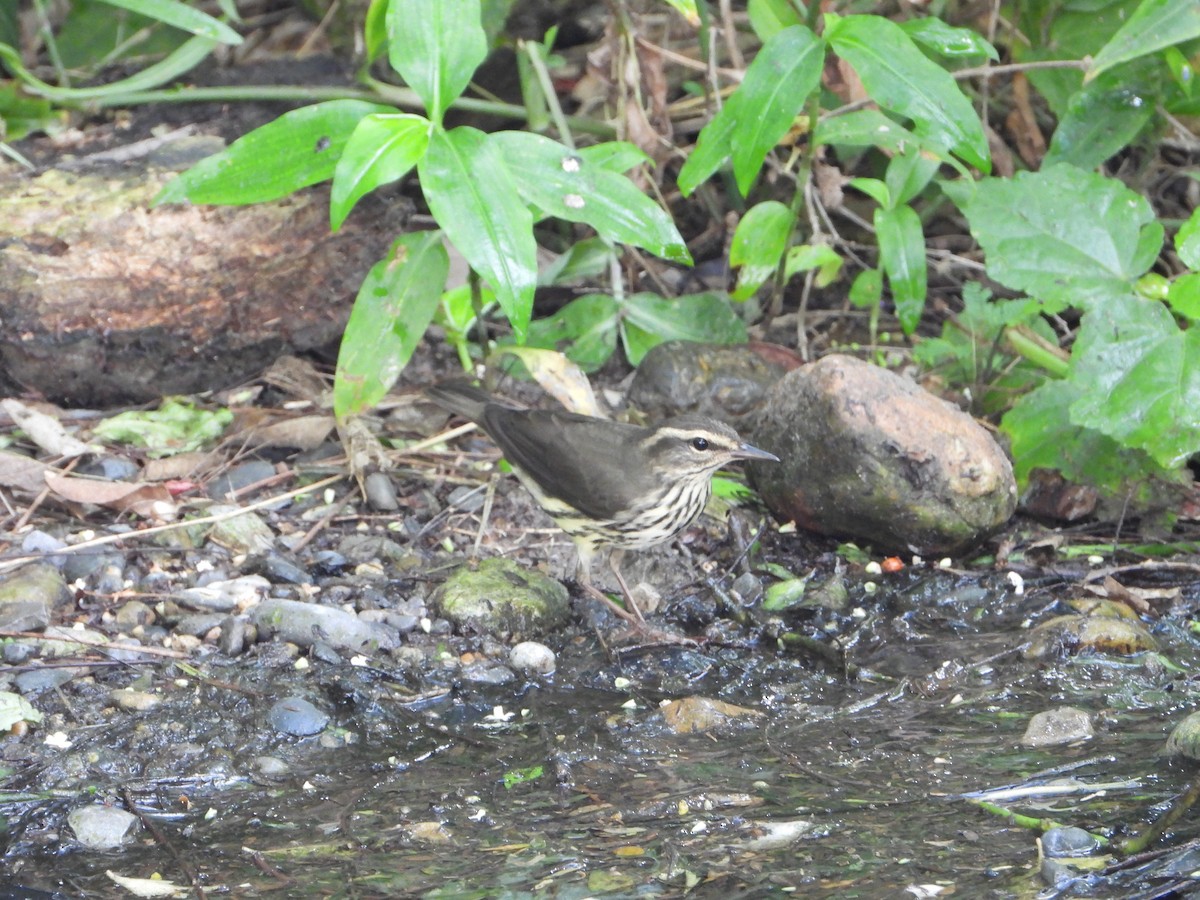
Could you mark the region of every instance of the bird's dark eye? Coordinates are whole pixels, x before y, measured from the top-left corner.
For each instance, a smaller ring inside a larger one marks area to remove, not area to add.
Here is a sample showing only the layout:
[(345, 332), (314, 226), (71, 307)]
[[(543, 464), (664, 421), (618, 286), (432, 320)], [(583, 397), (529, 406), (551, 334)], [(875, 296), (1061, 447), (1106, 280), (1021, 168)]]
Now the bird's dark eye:
[(700, 437), (695, 437), (690, 442), (690, 446), (697, 451), (704, 451), (709, 449), (709, 442), (706, 438)]

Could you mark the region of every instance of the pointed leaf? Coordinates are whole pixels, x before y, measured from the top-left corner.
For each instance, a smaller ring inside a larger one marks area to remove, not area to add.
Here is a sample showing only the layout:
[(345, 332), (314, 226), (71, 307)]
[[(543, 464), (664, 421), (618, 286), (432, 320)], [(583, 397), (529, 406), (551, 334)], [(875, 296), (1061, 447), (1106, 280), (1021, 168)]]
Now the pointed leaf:
[(916, 132), (945, 146), (966, 162), (985, 172), (990, 171), (989, 150), (980, 120), (950, 74), (924, 56), (900, 27), (880, 16), (856, 15), (836, 19), (825, 35), (837, 53), (853, 66), (872, 100), (887, 109), (913, 120)]
[(528, 345), (549, 349), (565, 349), (566, 356), (586, 372), (595, 372), (610, 358), (616, 347), (619, 317), (619, 308), (613, 297), (603, 294), (588, 294), (572, 301), (554, 314), (531, 322), (528, 332)]
[(348, 141), (335, 169), (330, 201), (331, 229), (337, 230), (360, 198), (377, 187), (400, 179), (416, 165), (428, 146), (430, 122), (422, 116), (409, 114), (372, 114), (361, 119)]
[(736, 289), (731, 295), (732, 299), (740, 301), (748, 299), (773, 275), (778, 266), (791, 234), (793, 218), (790, 208), (777, 201), (764, 201), (751, 208), (739, 222), (734, 234), (729, 251), (729, 266), (735, 268), (740, 267)]
[(240, 138), (222, 152), (206, 158), (165, 185), (153, 203), (190, 201), (194, 203), (241, 205), (277, 199), (306, 186), (331, 178), (342, 151), (358, 123), (365, 115), (395, 111), (392, 107), (355, 100), (340, 100), (306, 106), (290, 112)]
[(376, 405), (392, 386), (422, 338), (436, 311), (448, 275), (449, 259), (440, 231), (406, 233), (396, 241), (385, 258), (373, 266), (360, 287), (343, 336), (337, 364), (334, 389), (334, 409), (338, 421)]
[(896, 314), (905, 333), (912, 334), (919, 322), (926, 298), (927, 272), (924, 237), (919, 216), (910, 206), (900, 206), (891, 209), (877, 208), (874, 217), (882, 268), (887, 275), (896, 309)]
[(526, 132), (506, 131), (492, 134), (489, 138), (506, 161), (523, 199), (545, 213), (569, 221), (586, 223), (608, 240), (641, 247), (658, 256), (675, 261), (690, 263), (691, 258), (671, 217), (626, 177), (598, 166), (582, 155), (547, 137)]
[(818, 84), (824, 61), (824, 43), (805, 26), (797, 25), (783, 29), (767, 40), (747, 70), (743, 81), (735, 93), (742, 95), (737, 105), (737, 123), (730, 140), (735, 179), (743, 196), (747, 195), (762, 166), (766, 156), (784, 136)]
[(392, 66), (424, 102), (429, 118), (439, 125), (448, 106), (463, 93), (476, 69), (487, 55), (487, 40), (481, 21), (480, 0), (390, 0), (386, 20), (389, 42), (389, 59)]
[(421, 187), (434, 218), (473, 268), (489, 281), (520, 342), (530, 320), (537, 275), (537, 250), (532, 231), (533, 218), (519, 196), (516, 183), (496, 145), (481, 131), (462, 126), (448, 132), (438, 129), (432, 134), (427, 152), (418, 165)]
[(1129, 18), (1103, 48), (1094, 56), (1092, 68), (1086, 77), (1091, 79), (1119, 64), (1195, 38), (1200, 36), (1200, 3), (1195, 0), (1143, 0)]
[(700, 132), (696, 145), (681, 168), (676, 182), (683, 196), (687, 197), (701, 184), (714, 174), (730, 155), (732, 136), (737, 126), (737, 109), (740, 99), (739, 94), (735, 92)]
[(638, 293), (626, 297), (623, 304), (622, 338), (630, 363), (636, 366), (651, 348), (667, 340), (683, 340), (713, 343), (742, 343), (747, 339), (744, 323), (734, 313), (728, 300), (721, 294), (709, 292), (670, 298), (648, 293)]
[(1085, 85), (1072, 96), (1066, 112), (1055, 129), (1049, 149), (1042, 162), (1042, 169), (1060, 163), (1069, 163), (1081, 169), (1094, 169), (1133, 141), (1154, 116), (1154, 97), (1159, 96), (1162, 88), (1157, 61), (1146, 60), (1105, 74)]
[(119, 7), (161, 22), (184, 31), (230, 45), (237, 45), (243, 42), (242, 37), (228, 25), (200, 10), (186, 5), (175, 0), (102, 0), (109, 5)]

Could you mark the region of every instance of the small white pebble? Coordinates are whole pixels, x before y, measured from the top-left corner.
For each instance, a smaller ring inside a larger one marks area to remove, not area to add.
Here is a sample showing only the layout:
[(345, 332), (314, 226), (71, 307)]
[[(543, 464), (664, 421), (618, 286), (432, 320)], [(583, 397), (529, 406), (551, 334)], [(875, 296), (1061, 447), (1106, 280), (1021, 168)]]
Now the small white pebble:
[(632, 710), (636, 710), (638, 707), (637, 701), (631, 698), (621, 705), (622, 709)]
[(618, 676), (614, 678), (613, 685), (617, 690), (624, 690), (631, 686), (632, 682), (627, 678), (623, 676)]
[(349, 661), (351, 666), (358, 667), (364, 667), (370, 664), (369, 658), (361, 655), (354, 655)]
[(940, 562), (937, 564), (940, 569), (950, 569), (953, 564), (951, 558), (946, 557), (938, 561)]
[(337, 497), (336, 491), (331, 486), (323, 491), (323, 500), (324, 504), (329, 505), (335, 501)]
[(1022, 576), (1018, 573), (1013, 571), (1009, 571), (1006, 576), (1014, 592), (1018, 596), (1024, 595), (1024, 581)]
[(59, 731), (47, 735), (44, 739), (45, 745), (58, 749), (67, 750), (73, 745), (65, 732)]
[(874, 582), (867, 581), (863, 584), (863, 588), (865, 593), (869, 594), (873, 594), (878, 590), (878, 585)]
[(432, 628), (432, 621), (427, 617), (422, 617), (419, 621), (419, 625), (423, 632), (430, 633)]
[(865, 609), (861, 607), (856, 607), (850, 611), (851, 618), (862, 620), (866, 618), (867, 614)]
[(218, 813), (215, 808), (210, 808), (205, 812), (204, 819), (207, 821), (212, 821), (217, 817)]
[(296, 671), (302, 671), (306, 670), (311, 666), (307, 657), (300, 657), (295, 662), (293, 666)]
[(1087, 561), (1090, 566), (1097, 567), (1104, 564), (1104, 557), (1097, 555), (1090, 555), (1087, 559)]
[(876, 561), (872, 560), (865, 565), (864, 570), (869, 575), (876, 576), (881, 575), (883, 571), (880, 563)]
[(922, 557), (914, 554), (911, 560), (911, 565), (915, 567), (923, 565), (924, 561)]
[(524, 641), (513, 646), (509, 655), (509, 662), (512, 668), (523, 673), (546, 675), (552, 674), (556, 668), (556, 657), (553, 651), (547, 646), (538, 642), (530, 641)]

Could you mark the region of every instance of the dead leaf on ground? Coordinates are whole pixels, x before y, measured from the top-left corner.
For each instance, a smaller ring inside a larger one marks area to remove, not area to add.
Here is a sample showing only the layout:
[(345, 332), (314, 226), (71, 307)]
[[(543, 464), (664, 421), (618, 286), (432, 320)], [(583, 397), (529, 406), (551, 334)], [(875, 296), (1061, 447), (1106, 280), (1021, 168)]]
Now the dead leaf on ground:
[(90, 453), (97, 453), (101, 452), (99, 447), (89, 445), (68, 433), (59, 418), (49, 412), (35, 409), (13, 398), (0, 399), (0, 406), (13, 420), (16, 425), (41, 449), (51, 455), (61, 457), (75, 457)]
[(128, 511), (144, 517), (159, 520), (174, 520), (178, 511), (167, 488), (160, 484), (116, 482), (66, 476), (52, 472), (45, 472), (45, 483), (58, 498), (71, 502), (91, 504), (124, 512)]
[(54, 471), (52, 467), (29, 457), (12, 452), (0, 450), (0, 486), (33, 494), (39, 493), (46, 487), (45, 476)]

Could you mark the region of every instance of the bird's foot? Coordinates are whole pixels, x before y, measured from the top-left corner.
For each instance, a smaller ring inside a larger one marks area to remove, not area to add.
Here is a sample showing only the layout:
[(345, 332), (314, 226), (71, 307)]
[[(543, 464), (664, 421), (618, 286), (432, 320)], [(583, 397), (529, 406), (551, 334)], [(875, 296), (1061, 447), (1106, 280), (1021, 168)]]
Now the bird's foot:
[(623, 607), (590, 583), (581, 581), (580, 585), (588, 595), (603, 603), (628, 624), (624, 634), (647, 642), (659, 644), (677, 644), (696, 645), (696, 641), (676, 632), (659, 628), (648, 623), (644, 618), (632, 597), (626, 591), (625, 600), (628, 608)]

